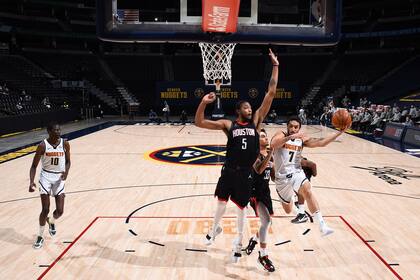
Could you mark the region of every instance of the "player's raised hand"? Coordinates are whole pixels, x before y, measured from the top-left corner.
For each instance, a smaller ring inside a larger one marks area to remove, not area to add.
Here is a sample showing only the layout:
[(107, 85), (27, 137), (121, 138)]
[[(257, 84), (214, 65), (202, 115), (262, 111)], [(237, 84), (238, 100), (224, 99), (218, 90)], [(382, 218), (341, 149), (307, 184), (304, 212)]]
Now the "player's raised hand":
[(214, 92), (210, 92), (212, 93), (207, 94), (203, 97), (202, 102), (206, 104), (209, 104), (215, 101), (216, 100), (216, 96)]
[(278, 66), (279, 64), (277, 56), (272, 52), (271, 48), (269, 48), (269, 54), (272, 64)]
[(34, 192), (36, 189), (36, 184), (34, 183), (30, 183), (29, 188), (29, 192)]
[(304, 140), (302, 139), (306, 138), (305, 134), (302, 132), (297, 132), (299, 133), (292, 134), (290, 135), (291, 139), (300, 139)]

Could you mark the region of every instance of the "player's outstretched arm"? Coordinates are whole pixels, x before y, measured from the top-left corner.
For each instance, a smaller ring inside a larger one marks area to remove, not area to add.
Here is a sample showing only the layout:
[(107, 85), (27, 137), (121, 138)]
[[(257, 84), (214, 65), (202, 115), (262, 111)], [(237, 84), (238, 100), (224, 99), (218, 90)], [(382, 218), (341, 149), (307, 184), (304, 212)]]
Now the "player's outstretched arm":
[(257, 158), (256, 162), (255, 162), (253, 167), (254, 167), (255, 172), (259, 174), (262, 174), (269, 164), (273, 153), (272, 149), (271, 148), (267, 156), (262, 160), (259, 158)]
[(275, 165), (273, 161), (272, 163), (272, 168), (270, 172), (270, 176), (272, 181), (275, 182)]
[(331, 143), (332, 142), (346, 131), (350, 126), (349, 126), (337, 132), (331, 134), (326, 137), (322, 138), (311, 138), (305, 139), (303, 145), (306, 147), (313, 148), (320, 147), (324, 147)]
[(34, 181), (36, 173), (36, 170), (42, 155), (44, 154), (45, 150), (45, 145), (43, 142), (38, 145), (30, 170), (30, 177), (29, 192), (34, 192), (36, 187)]
[(287, 136), (282, 133), (284, 132), (280, 132), (273, 136), (270, 146), (272, 150), (278, 149), (284, 146), (284, 145), (287, 141), (300, 138), (300, 139), (304, 138), (304, 136), (301, 132), (290, 135)]
[(278, 80), (278, 71), (279, 63), (277, 57), (272, 51), (273, 50), (269, 49), (269, 55), (273, 66), (272, 70), (272, 74), (270, 80), (267, 92), (260, 107), (257, 109), (254, 119), (255, 117), (254, 122), (257, 127), (262, 123), (269, 111), (276, 93), (277, 86)]
[(231, 123), (229, 120), (223, 119), (215, 121), (206, 119), (204, 114), (206, 106), (211, 103), (215, 101), (216, 97), (216, 96), (213, 92), (204, 96), (202, 100), (197, 109), (195, 116), (195, 124), (197, 127), (215, 130), (222, 130), (226, 132), (230, 129)]
[(70, 145), (68, 141), (66, 141), (64, 142), (65, 152), (65, 172), (61, 175), (62, 180), (66, 180), (71, 165), (70, 154)]

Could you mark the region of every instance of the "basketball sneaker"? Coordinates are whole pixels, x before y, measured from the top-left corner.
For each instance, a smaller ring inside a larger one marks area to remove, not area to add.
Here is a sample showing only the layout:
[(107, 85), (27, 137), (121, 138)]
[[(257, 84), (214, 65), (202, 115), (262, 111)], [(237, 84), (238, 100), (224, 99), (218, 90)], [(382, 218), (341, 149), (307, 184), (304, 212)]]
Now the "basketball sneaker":
[(275, 268), (273, 264), (269, 258), (268, 259), (268, 255), (264, 256), (261, 256), (261, 253), (259, 252), (258, 262), (262, 267), (265, 271), (272, 272), (276, 271), (275, 270)]
[(233, 242), (233, 247), (231, 255), (231, 262), (233, 263), (237, 263), (242, 255), (241, 253), (242, 249), (242, 244), (240, 244), (236, 237)]
[(34, 249), (38, 249), (42, 248), (44, 241), (43, 237), (42, 236), (38, 236), (35, 243), (34, 242), (33, 247)]
[(223, 232), (223, 228), (220, 226), (218, 226), (213, 232), (213, 230), (208, 233), (205, 237), (205, 245), (209, 246), (210, 245), (215, 241), (216, 236)]
[(308, 221), (308, 216), (304, 213), (299, 213), (295, 218), (291, 220), (291, 223), (297, 224), (302, 223), (304, 223)]
[(246, 248), (245, 249), (246, 254), (249, 255), (251, 254), (255, 247), (258, 243), (256, 240), (255, 241), (253, 236), (252, 238), (250, 238), (249, 242)]
[(331, 234), (335, 231), (326, 225), (325, 225), (320, 228), (321, 234), (323, 237)]
[(52, 237), (53, 236), (56, 234), (56, 230), (55, 225), (54, 223), (50, 223), (49, 219), (47, 216), (47, 220), (46, 220), (49, 226), (49, 233)]

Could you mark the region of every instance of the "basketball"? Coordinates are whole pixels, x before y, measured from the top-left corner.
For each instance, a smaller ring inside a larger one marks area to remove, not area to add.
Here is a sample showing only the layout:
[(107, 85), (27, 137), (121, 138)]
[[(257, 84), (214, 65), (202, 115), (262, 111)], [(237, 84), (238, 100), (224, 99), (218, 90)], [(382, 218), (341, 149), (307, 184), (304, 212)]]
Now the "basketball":
[(352, 123), (352, 119), (350, 114), (349, 113), (346, 109), (339, 109), (333, 114), (332, 121), (333, 126), (338, 129), (343, 129), (350, 125)]

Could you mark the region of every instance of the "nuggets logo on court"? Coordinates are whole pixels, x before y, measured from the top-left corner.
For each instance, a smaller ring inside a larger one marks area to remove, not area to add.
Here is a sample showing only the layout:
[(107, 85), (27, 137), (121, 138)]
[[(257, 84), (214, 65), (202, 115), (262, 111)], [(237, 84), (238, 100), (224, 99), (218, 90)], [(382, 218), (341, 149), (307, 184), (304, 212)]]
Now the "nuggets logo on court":
[(401, 182), (397, 180), (390, 177), (391, 176), (392, 176), (408, 180), (410, 180), (410, 178), (420, 178), (420, 176), (418, 175), (410, 174), (414, 172), (411, 171), (396, 167), (391, 167), (387, 166), (383, 167), (370, 167), (364, 168), (366, 167), (351, 166), (354, 168), (366, 170), (370, 173), (374, 175), (392, 185), (402, 184)]
[(226, 145), (196, 145), (194, 146), (187, 146), (173, 147), (165, 149), (154, 151), (149, 154), (149, 157), (155, 160), (170, 163), (184, 164), (195, 165), (221, 165), (224, 163), (226, 155)]

